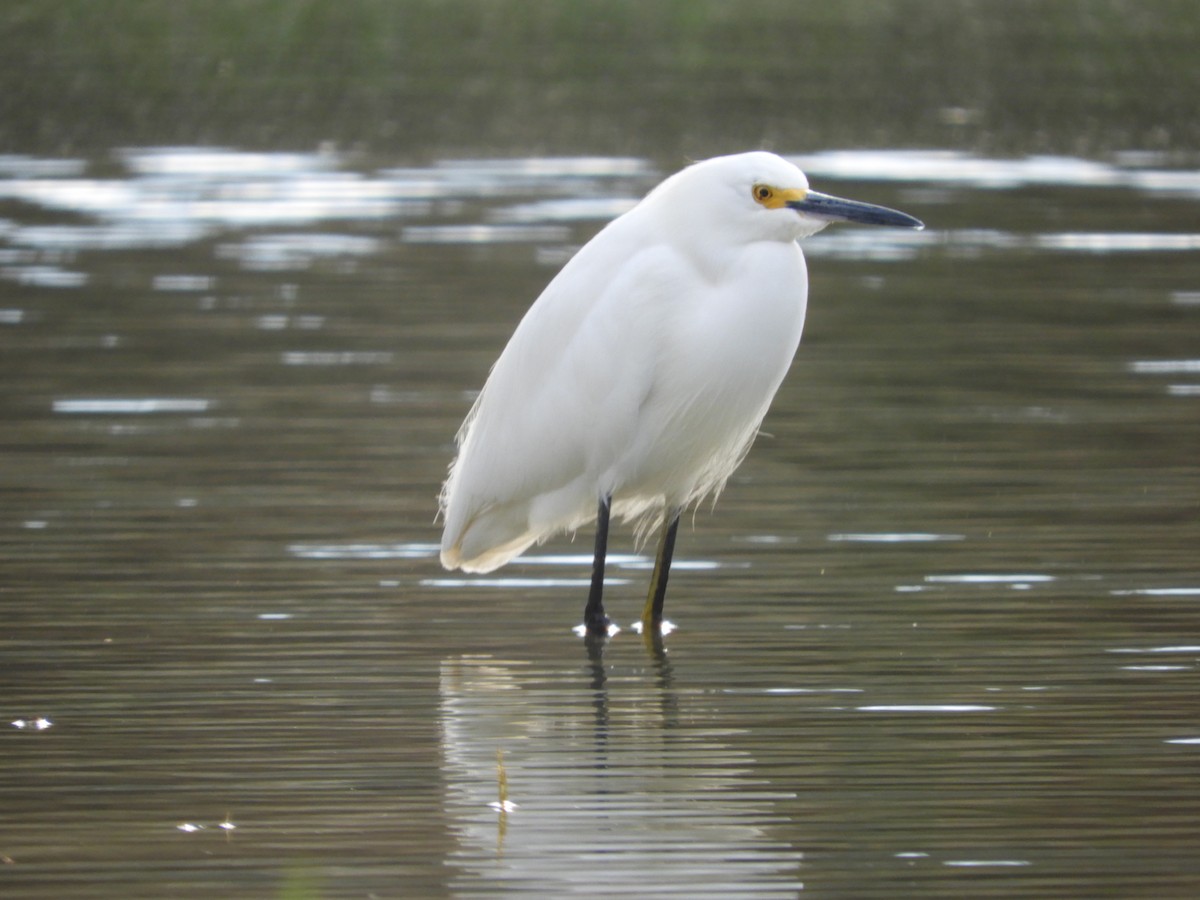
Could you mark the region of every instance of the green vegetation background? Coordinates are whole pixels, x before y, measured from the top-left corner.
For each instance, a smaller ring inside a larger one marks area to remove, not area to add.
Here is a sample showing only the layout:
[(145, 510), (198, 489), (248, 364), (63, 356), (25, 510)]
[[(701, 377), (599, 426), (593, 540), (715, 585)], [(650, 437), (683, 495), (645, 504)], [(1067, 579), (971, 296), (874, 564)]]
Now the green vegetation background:
[(986, 152), (1099, 154), (1133, 148), (1192, 153), (1200, 144), (1200, 5), (1193, 0), (838, 0), (436, 0), (10, 0), (0, 7), (0, 153), (87, 154), (125, 145), (192, 144), (305, 150), (324, 140), (371, 153), (412, 158), (488, 150), (504, 154), (626, 154), (686, 157), (757, 145), (789, 151), (851, 146), (950, 147)]

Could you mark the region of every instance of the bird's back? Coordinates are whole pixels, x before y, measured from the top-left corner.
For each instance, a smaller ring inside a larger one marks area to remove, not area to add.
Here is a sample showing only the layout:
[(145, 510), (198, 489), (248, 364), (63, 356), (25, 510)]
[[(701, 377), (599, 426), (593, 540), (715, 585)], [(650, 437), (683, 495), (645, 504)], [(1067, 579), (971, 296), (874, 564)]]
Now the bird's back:
[(552, 532), (579, 526), (595, 513), (595, 488), (585, 485), (605, 460), (631, 439), (632, 420), (647, 373), (636, 371), (635, 358), (649, 358), (649, 351), (636, 352), (635, 345), (652, 343), (657, 326), (640, 318), (636, 306), (652, 316), (654, 303), (630, 303), (637, 271), (653, 267), (653, 243), (648, 247), (637, 218), (627, 215), (611, 223), (563, 268), (525, 315), (496, 364), (459, 433), (459, 450), (442, 493), (443, 532), (442, 561), (447, 567), (489, 572)]
[(556, 532), (575, 529), (593, 519), (599, 497), (612, 496), (614, 513), (650, 524), (668, 506), (680, 506), (719, 489), (743, 457), (796, 350), (804, 320), (807, 280), (800, 248), (791, 239), (732, 239), (717, 201), (729, 203), (729, 194), (715, 191), (713, 202), (689, 189), (704, 174), (686, 170), (663, 183), (636, 208), (608, 225), (563, 268), (526, 314), (495, 366), (459, 434), (459, 451), (441, 495), (445, 523), (441, 556), (444, 566), (486, 573)]

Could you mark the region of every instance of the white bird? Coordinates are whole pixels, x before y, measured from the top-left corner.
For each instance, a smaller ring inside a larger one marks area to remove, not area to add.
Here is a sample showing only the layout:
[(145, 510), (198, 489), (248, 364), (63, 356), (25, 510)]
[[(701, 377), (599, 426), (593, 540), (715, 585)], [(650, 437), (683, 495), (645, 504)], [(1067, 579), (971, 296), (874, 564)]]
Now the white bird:
[(808, 285), (805, 260), (797, 242), (836, 220), (920, 228), (920, 220), (893, 210), (817, 193), (796, 166), (768, 152), (752, 152), (700, 161), (666, 179), (631, 210), (609, 223), (564, 266), (523, 317), (457, 434), (458, 450), (439, 498), (444, 524), (440, 560), (446, 568), (480, 573), (494, 570), (546, 538), (597, 521), (594, 562), (584, 622), (589, 635), (609, 633), (601, 596), (610, 514), (637, 523), (638, 537), (661, 523), (662, 534), (643, 618), (643, 634), (660, 634), (663, 602), (680, 514), (687, 505), (718, 493), (745, 456), (798, 347), (805, 318)]

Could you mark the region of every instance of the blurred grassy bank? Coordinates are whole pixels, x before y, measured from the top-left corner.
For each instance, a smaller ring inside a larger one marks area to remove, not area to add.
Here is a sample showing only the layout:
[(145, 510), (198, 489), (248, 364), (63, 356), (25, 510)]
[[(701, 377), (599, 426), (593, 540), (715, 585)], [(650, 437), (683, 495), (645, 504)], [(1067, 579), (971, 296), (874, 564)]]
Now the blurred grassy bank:
[(1193, 0), (1015, 2), (892, 0), (725, 2), (721, 0), (349, 0), (11, 0), (0, 7), (0, 152), (89, 155), (119, 145), (222, 144), (265, 149), (309, 148), (324, 140), (392, 157), (416, 158), (477, 152), (547, 154), (600, 153), (675, 158), (760, 146), (790, 151), (863, 146), (934, 146), (1017, 154), (1045, 152), (1097, 155), (1129, 148), (1189, 153), (1199, 146), (1200, 8)]

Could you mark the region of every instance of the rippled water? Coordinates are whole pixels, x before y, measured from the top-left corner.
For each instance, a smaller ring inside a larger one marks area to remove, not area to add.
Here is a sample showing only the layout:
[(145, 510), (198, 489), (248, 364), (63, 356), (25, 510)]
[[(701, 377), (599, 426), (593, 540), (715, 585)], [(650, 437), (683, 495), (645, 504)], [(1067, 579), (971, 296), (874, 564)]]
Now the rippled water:
[(988, 159), (957, 152), (828, 152), (795, 157), (820, 189), (907, 209), (930, 224), (922, 233), (832, 228), (808, 243), (813, 301), (804, 344), (756, 446), (711, 515), (706, 507), (683, 527), (667, 612), (678, 628), (658, 650), (632, 632), (652, 562), (626, 531), (615, 532), (608, 606), (625, 629), (601, 648), (575, 638), (588, 578), (590, 535), (560, 540), (487, 577), (442, 572), (436, 561), (435, 498), (458, 423), (523, 309), (572, 250), (664, 175), (662, 163), (635, 158), (457, 159), (414, 168), (366, 169), (333, 151), (282, 154), (174, 147), (125, 149), (101, 160), (0, 158), (0, 368), (4, 372), (0, 546), (4, 606), (0, 882), (14, 896), (753, 896), (1194, 896), (1200, 885), (1200, 721), (1197, 717), (1200, 392), (1200, 173), (1158, 157)]

